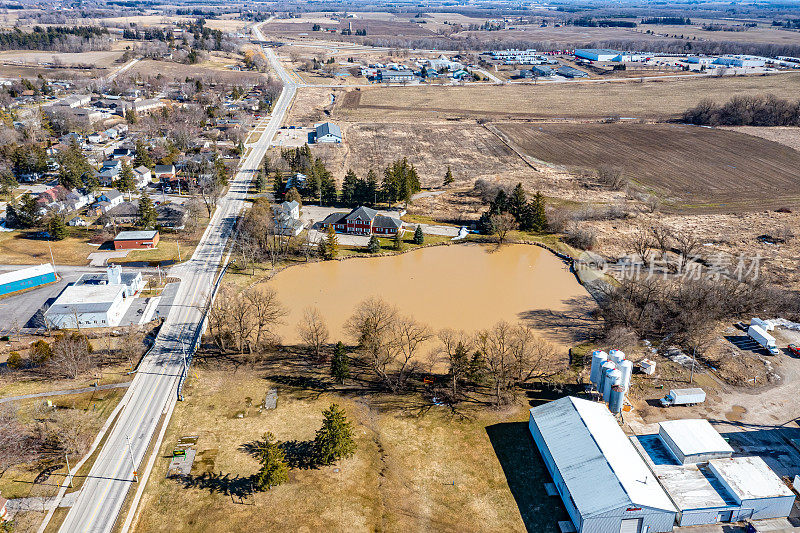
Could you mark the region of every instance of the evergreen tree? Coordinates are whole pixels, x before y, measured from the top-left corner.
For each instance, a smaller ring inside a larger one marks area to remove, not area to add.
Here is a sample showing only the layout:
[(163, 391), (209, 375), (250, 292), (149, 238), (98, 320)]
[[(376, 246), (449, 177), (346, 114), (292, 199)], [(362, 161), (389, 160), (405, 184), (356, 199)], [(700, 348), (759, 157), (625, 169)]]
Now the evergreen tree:
[(267, 182), (264, 171), (259, 171), (257, 175), (256, 181), (255, 183), (256, 191), (260, 193), (266, 191), (267, 187)]
[(420, 225), (418, 225), (415, 230), (413, 238), (413, 243), (417, 245), (422, 245), (424, 242), (424, 235)]
[(338, 196), (335, 180), (326, 172), (320, 178), (320, 197), (323, 205), (327, 205), (336, 204)]
[(378, 182), (376, 174), (374, 170), (370, 169), (367, 175), (366, 186), (364, 189), (364, 196), (361, 203), (374, 207), (377, 204)]
[(115, 184), (116, 189), (122, 193), (131, 193), (136, 190), (136, 184), (133, 171), (130, 165), (126, 163), (123, 163), (119, 178)]
[(139, 225), (145, 228), (150, 229), (155, 228), (157, 221), (157, 213), (150, 197), (145, 193), (143, 193), (139, 201), (138, 211), (139, 215)]
[(520, 221), (527, 202), (526, 194), (521, 183), (518, 183), (512, 193), (508, 200), (506, 209), (519, 223)]
[(477, 226), (479, 232), (484, 235), (492, 235), (494, 232), (494, 225), (491, 219), (491, 211), (487, 211), (482, 213), (478, 221)]
[(145, 144), (143, 140), (139, 139), (135, 142), (134, 149), (134, 165), (139, 166), (144, 166), (148, 168), (153, 167), (153, 161)]
[(358, 203), (358, 192), (359, 180), (354, 171), (351, 169), (347, 171), (343, 180), (340, 200), (342, 204), (348, 207), (355, 207)]
[(279, 202), (284, 200), (285, 191), (286, 183), (283, 178), (283, 174), (277, 167), (274, 171), (273, 180), (273, 189), (275, 201)]
[(453, 183), (454, 179), (450, 166), (448, 166), (447, 169), (443, 183), (445, 187)]
[(19, 205), (12, 203), (8, 204), (7, 209), (7, 219), (12, 222), (14, 227), (24, 228), (23, 229), (36, 227), (40, 224), (41, 218), (39, 211), (39, 206), (35, 197), (29, 193), (25, 193), (22, 197)]
[(343, 384), (345, 379), (349, 377), (349, 360), (343, 344), (341, 341), (336, 344), (331, 361), (331, 375), (338, 383)]
[(408, 203), (413, 195), (421, 189), (420, 181), (415, 168), (408, 162), (407, 158), (403, 158), (386, 167), (384, 171), (384, 178), (381, 187), (381, 191), (385, 200), (390, 203), (401, 201)]
[(381, 249), (381, 245), (377, 236), (378, 235), (372, 234), (368, 243), (367, 249), (369, 253), (374, 254), (379, 253)]
[(531, 229), (538, 231), (543, 231), (547, 229), (546, 202), (544, 196), (541, 192), (537, 191), (530, 206), (531, 212)]
[(54, 214), (48, 221), (47, 226), (47, 230), (52, 240), (63, 240), (67, 235), (67, 226), (65, 222), (61, 216)]
[(69, 147), (58, 155), (59, 169), (58, 179), (61, 185), (69, 189), (75, 189), (84, 185), (84, 179), (94, 175), (94, 168), (89, 164), (76, 139), (72, 138)]
[(490, 214), (497, 214), (508, 211), (508, 197), (506, 193), (502, 189), (497, 192), (495, 199), (490, 203), (490, 209), (489, 207)]
[(333, 260), (337, 258), (338, 254), (338, 239), (335, 232), (333, 225), (328, 225), (328, 226), (324, 243), (324, 258), (327, 260)]
[(333, 403), (327, 410), (323, 411), (323, 425), (316, 433), (314, 444), (315, 455), (318, 463), (322, 465), (329, 465), (340, 459), (352, 456), (356, 450), (356, 444), (353, 438), (353, 431), (345, 413), (337, 404)]
[(269, 490), (273, 487), (280, 485), (288, 480), (288, 466), (286, 461), (284, 452), (272, 434), (268, 432), (263, 437), (264, 441), (259, 450), (259, 459), (261, 466), (255, 480), (255, 485), (257, 489), (262, 491)]
[(402, 249), (402, 242), (401, 231), (403, 230), (398, 230), (393, 239), (393, 249), (396, 251), (401, 251)]

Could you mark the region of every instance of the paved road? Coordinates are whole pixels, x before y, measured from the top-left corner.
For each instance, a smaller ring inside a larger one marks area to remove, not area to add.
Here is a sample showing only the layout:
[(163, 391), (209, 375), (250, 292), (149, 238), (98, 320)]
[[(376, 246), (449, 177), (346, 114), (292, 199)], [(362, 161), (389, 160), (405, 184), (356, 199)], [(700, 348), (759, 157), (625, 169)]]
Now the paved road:
[[(201, 308), (211, 290), (236, 220), (243, 207), (249, 185), (275, 133), (281, 124), (294, 96), (295, 87), (272, 50), (266, 49), (266, 54), (274, 69), (286, 84), (274, 108), (265, 131), (244, 160), (227, 193), (218, 203), (218, 207), (191, 260), (170, 270), (169, 275), (182, 278), (175, 300), (154, 347), (142, 362), (136, 376), (122, 401), (123, 405), (118, 418), (95, 462), (75, 504), (70, 510), (61, 528), (61, 532), (110, 532), (114, 526), (126, 496), (134, 481), (133, 471), (141, 469), (147, 449), (164, 415), (170, 413), (176, 399), (177, 383), (183, 367), (182, 345), (195, 337), (201, 320)], [(260, 39), (264, 38), (256, 28), (253, 34)]]

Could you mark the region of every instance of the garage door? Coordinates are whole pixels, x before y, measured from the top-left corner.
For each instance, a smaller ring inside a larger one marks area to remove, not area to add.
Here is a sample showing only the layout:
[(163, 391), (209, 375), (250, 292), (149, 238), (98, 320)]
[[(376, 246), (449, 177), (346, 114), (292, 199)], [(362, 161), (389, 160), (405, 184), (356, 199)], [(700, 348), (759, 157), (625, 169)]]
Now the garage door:
[(621, 523), (620, 533), (640, 533), (642, 521), (642, 518), (637, 518), (635, 519), (623, 519)]

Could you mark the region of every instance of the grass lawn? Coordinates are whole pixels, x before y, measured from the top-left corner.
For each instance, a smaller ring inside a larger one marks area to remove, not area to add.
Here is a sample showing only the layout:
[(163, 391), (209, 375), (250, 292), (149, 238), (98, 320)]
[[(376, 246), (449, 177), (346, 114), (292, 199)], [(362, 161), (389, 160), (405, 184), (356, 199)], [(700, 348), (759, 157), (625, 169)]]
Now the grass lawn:
[(67, 237), (60, 241), (32, 238), (39, 231), (29, 230), (22, 230), (0, 233), (0, 262), (10, 264), (31, 264), (51, 262), (50, 249), (56, 264), (71, 265), (84, 265), (88, 263), (87, 255), (97, 251), (98, 247), (89, 245), (88, 241), (91, 235), (90, 231), (80, 228), (68, 228)]
[[(527, 408), (522, 403), (502, 410), (472, 406), (455, 415), (449, 408), (433, 406), (418, 395), (398, 396), (337, 391), (321, 377), (305, 379), (291, 374), (291, 369), (275, 367), (274, 372), (211, 368), (197, 369), (185, 390), (187, 400), (177, 405), (140, 507), (135, 531), (433, 531), (557, 531), (556, 520), (564, 517), (559, 499), (547, 497), (542, 484), (548, 479), (527, 430)], [(269, 431), (282, 441), (291, 441), (290, 457), (306, 450), (321, 422), (321, 411), (334, 401), (345, 409), (353, 427), (358, 449), (355, 456), (328, 467), (291, 469), (288, 482), (267, 492), (250, 493), (249, 477), (258, 470), (257, 461), (242, 448)], [(181, 436), (199, 435), (197, 459), (188, 480), (165, 479), (171, 451)], [(278, 409), (261, 412), (256, 408), (269, 388), (279, 384)]]

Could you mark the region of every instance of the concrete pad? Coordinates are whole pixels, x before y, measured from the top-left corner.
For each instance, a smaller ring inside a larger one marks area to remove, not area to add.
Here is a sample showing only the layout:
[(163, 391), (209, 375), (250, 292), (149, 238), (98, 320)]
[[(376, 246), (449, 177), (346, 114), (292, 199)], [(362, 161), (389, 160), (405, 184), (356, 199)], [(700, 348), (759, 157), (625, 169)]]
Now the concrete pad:
[(89, 254), (88, 257), (91, 266), (105, 266), (108, 259), (115, 258), (122, 258), (127, 256), (130, 250), (116, 250), (114, 251), (94, 252)]

